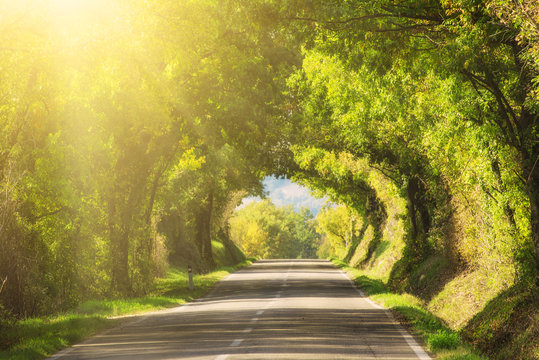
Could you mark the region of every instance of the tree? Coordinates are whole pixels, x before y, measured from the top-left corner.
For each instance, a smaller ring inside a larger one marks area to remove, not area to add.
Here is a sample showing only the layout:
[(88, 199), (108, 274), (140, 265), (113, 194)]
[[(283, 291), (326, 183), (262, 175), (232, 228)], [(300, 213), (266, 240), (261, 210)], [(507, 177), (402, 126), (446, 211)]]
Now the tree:
[(335, 255), (339, 255), (347, 251), (355, 240), (361, 227), (359, 223), (359, 219), (353, 210), (343, 205), (333, 207), (325, 207), (321, 209), (316, 218), (316, 231), (320, 234), (327, 237), (331, 244)]
[[(428, 236), (436, 209), (444, 207), (448, 200), (445, 167), (442, 159), (436, 160), (437, 156), (428, 145), (442, 139), (436, 137), (465, 132), (471, 140), (472, 152), (488, 152), (489, 156), (483, 159), (490, 168), (475, 176), (483, 185), (485, 192), (504, 213), (505, 232), (520, 233), (518, 244), (522, 260), (531, 249), (527, 233), (531, 234), (532, 244), (537, 244), (536, 177), (537, 140), (535, 125), (537, 121), (534, 98), (534, 66), (522, 61), (522, 45), (532, 37), (522, 38), (526, 32), (502, 22), (484, 4), (424, 2), (405, 2), (397, 5), (392, 2), (339, 2), (327, 1), (314, 4), (292, 3), (265, 7), (273, 18), (297, 32), (308, 48), (303, 68), (291, 82), (290, 107), (298, 110), (292, 137), (300, 143), (330, 150), (343, 150), (359, 158), (366, 158), (404, 190), (408, 201), (410, 234), (420, 255)], [(524, 215), (513, 221), (514, 214), (522, 212), (521, 206), (530, 207), (531, 221)], [(451, 120), (453, 126), (435, 133), (434, 128), (440, 129)], [(514, 201), (503, 195), (506, 191), (514, 195)], [(529, 262), (520, 269), (525, 272), (532, 266)], [(522, 205), (522, 195), (527, 198), (528, 205)], [(492, 188), (500, 190), (494, 196)]]
[(254, 202), (237, 211), (230, 221), (231, 228), (230, 232), (232, 240), (244, 251), (247, 256), (263, 258), (313, 258), (319, 238), (316, 232), (312, 214), (307, 210), (303, 210), (298, 215), (291, 206), (285, 207), (277, 207), (268, 199), (267, 199), (259, 202)]

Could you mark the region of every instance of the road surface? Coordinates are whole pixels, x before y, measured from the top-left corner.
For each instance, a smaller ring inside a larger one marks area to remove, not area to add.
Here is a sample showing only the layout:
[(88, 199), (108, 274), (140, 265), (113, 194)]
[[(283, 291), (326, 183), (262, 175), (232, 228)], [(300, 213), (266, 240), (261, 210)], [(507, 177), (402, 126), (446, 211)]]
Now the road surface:
[(136, 318), (57, 354), (52, 358), (61, 360), (88, 359), (200, 359), (218, 360), (249, 359), (419, 359), (425, 360), (430, 358), (406, 331), (394, 321), (389, 312), (372, 303), (357, 290), (343, 272), (337, 269), (329, 261), (315, 260), (264, 260), (228, 276), (207, 297), (187, 305)]

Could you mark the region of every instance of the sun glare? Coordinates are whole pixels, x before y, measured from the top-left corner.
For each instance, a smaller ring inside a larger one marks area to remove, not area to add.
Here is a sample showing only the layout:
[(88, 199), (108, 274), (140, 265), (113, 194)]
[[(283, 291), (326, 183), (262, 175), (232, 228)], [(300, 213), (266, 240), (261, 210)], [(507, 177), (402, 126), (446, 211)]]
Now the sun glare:
[(114, 24), (117, 13), (114, 9), (115, 1), (111, 0), (107, 1), (103, 0), (50, 0), (47, 11), (49, 18), (48, 20), (65, 42), (72, 43), (94, 37), (99, 33), (105, 32)]
[(117, 31), (122, 22), (121, 18), (128, 3), (116, 0), (0, 0), (0, 31), (3, 24), (22, 23), (26, 20), (29, 24), (35, 26), (38, 33), (47, 33), (52, 30), (61, 40), (80, 39), (96, 36), (100, 33), (110, 32), (113, 28)]
[(58, 16), (67, 16), (77, 14), (82, 9), (89, 3), (92, 1), (86, 0), (51, 0), (51, 7), (57, 12)]
[(113, 1), (93, 0), (51, 0), (49, 5), (50, 15), (58, 21), (68, 22), (75, 22), (93, 20), (97, 20), (102, 16), (106, 16), (110, 12)]

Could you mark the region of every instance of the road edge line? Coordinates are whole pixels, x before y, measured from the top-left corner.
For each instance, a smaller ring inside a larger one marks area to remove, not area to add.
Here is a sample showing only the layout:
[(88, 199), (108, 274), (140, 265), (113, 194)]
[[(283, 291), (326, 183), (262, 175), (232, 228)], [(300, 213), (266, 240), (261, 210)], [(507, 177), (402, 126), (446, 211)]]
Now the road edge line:
[(368, 297), (348, 275), (348, 274), (341, 269), (336, 268), (348, 281), (352, 286), (370, 305), (376, 308), (384, 311), (386, 315), (394, 324), (396, 328), (414, 353), (416, 354), (419, 360), (434, 360), (423, 348), (416, 340), (412, 334), (402, 326), (402, 325), (393, 315), (390, 309), (388, 309), (378, 304), (377, 304)]

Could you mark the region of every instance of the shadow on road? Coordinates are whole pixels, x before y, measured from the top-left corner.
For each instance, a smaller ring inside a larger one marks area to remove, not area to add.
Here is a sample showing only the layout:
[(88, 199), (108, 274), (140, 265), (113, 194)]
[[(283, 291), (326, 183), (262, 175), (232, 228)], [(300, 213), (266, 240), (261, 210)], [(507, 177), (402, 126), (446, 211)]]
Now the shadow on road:
[(205, 298), (185, 306), (142, 317), (71, 348), (61, 359), (202, 359), (223, 360), (240, 359), (413, 359), (417, 358), (404, 339), (398, 327), (388, 316), (386, 311), (375, 307), (366, 302), (345, 276), (328, 261), (261, 261), (248, 268), (235, 273), (221, 283)]

